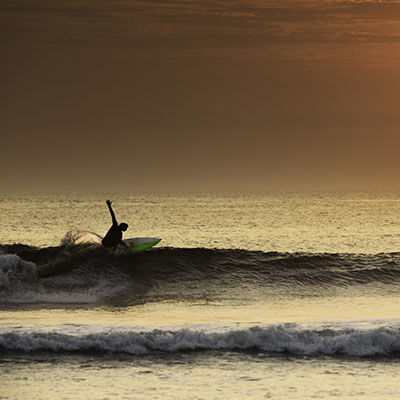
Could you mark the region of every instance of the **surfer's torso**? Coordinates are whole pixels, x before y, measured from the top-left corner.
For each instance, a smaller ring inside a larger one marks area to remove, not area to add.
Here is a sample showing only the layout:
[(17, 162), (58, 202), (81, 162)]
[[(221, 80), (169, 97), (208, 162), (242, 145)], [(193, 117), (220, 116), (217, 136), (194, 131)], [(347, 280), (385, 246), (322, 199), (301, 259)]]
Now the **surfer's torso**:
[(113, 224), (105, 236), (102, 241), (103, 246), (113, 248), (111, 247), (115, 247), (121, 242), (122, 238), (122, 232), (119, 226), (114, 224)]

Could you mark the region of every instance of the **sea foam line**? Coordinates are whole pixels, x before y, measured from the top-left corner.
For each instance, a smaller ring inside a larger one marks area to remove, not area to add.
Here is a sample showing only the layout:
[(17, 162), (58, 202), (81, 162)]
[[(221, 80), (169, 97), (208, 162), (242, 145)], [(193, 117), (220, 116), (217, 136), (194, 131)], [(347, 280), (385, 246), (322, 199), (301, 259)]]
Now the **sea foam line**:
[(307, 330), (285, 325), (278, 325), (265, 328), (260, 327), (222, 332), (207, 332), (184, 329), (172, 331), (158, 329), (148, 332), (131, 332), (112, 331), (88, 334), (69, 335), (56, 332), (8, 332), (0, 334), (0, 351), (20, 351), (24, 352), (43, 351), (68, 352), (86, 352), (91, 351), (98, 352), (127, 353), (137, 355), (142, 355), (153, 351), (172, 352), (207, 350), (232, 351), (260, 351), (270, 353), (286, 353), (296, 355), (343, 355), (363, 357), (363, 356), (390, 355), (400, 354), (400, 330), (392, 328), (379, 328), (367, 330)]

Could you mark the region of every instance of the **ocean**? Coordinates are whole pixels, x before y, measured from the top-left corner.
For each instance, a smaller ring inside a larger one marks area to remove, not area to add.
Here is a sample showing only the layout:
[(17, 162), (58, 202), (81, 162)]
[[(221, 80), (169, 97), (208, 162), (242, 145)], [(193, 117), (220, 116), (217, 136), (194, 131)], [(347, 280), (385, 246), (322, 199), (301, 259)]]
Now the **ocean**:
[[(400, 394), (400, 192), (272, 192), (268, 193), (64, 194), (0, 195), (0, 399), (80, 400), (115, 399), (397, 399)], [(163, 240), (154, 248), (138, 253), (130, 253), (123, 249), (114, 252), (94, 244), (93, 233), (104, 236), (112, 222), (104, 200), (112, 199), (118, 221), (130, 224), (123, 237), (159, 237)]]

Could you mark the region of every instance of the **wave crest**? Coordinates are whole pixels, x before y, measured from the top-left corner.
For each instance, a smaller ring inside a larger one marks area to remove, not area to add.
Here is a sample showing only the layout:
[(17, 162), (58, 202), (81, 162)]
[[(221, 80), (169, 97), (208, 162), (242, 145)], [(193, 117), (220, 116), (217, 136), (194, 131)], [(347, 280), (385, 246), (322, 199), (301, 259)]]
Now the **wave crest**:
[(395, 356), (400, 354), (400, 330), (392, 328), (379, 328), (362, 331), (358, 330), (335, 330), (331, 329), (317, 330), (308, 330), (300, 329), (295, 325), (288, 324), (268, 327), (254, 327), (244, 330), (233, 330), (226, 332), (204, 332), (187, 329), (171, 331), (157, 329), (149, 332), (123, 332), (113, 331), (82, 335), (70, 335), (54, 332), (12, 332), (0, 334), (0, 349), (4, 351), (19, 351), (23, 352), (44, 351), (71, 352), (99, 352), (126, 353), (134, 355), (142, 355), (154, 352), (167, 352), (171, 353), (187, 351), (255, 351), (269, 353), (282, 353), (296, 355), (316, 356), (321, 355), (342, 355), (355, 357), (378, 356)]

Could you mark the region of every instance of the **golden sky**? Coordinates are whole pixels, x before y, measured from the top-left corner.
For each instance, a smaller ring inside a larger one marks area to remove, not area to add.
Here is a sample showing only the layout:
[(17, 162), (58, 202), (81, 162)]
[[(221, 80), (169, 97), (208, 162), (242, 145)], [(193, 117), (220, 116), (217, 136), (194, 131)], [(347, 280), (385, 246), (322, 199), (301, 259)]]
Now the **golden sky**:
[(320, 189), (400, 188), (400, 1), (283, 0), (121, 1), (99, 0), (1, 0), (0, 5), (0, 134), (1, 140), (0, 191), (122, 191)]

